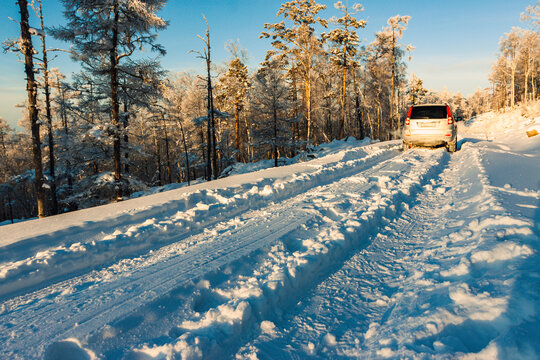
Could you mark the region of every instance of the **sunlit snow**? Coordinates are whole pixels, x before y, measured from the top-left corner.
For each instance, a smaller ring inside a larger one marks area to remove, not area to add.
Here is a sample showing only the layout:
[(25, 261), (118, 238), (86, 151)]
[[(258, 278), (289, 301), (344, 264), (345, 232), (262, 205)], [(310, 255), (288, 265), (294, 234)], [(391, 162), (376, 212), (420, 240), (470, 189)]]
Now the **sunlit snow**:
[(451, 154), (442, 149), (413, 149), (402, 153), (400, 142), (338, 141), (319, 147), (315, 159), (270, 169), (271, 163), (233, 168), (229, 177), (185, 187), (155, 189), (127, 201), (36, 220), (0, 226), (0, 359), (145, 359), (408, 358), (539, 358), (540, 261), (538, 257), (540, 226), (540, 136), (527, 137), (526, 130), (540, 129), (540, 102), (523, 110), (484, 114), (459, 125), (460, 151)]

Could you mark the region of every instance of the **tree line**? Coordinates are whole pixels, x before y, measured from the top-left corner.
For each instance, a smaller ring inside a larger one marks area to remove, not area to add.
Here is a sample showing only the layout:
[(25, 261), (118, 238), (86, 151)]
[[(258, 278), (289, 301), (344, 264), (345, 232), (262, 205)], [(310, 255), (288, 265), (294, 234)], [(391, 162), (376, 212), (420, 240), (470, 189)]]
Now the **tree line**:
[(538, 98), (538, 90), (540, 83), (540, 2), (535, 6), (529, 6), (521, 16), (521, 20), (530, 24), (530, 30), (519, 27), (514, 27), (501, 38), (499, 52), (497, 60), (493, 66), (489, 79), (492, 85), (493, 107), (498, 110), (507, 107), (513, 107), (519, 102), (525, 103)]
[[(431, 101), (448, 102), (462, 117), (498, 107), (499, 83), (466, 99), (461, 94), (439, 93), (426, 90), (415, 74), (407, 80), (407, 59), (414, 47), (400, 43), (411, 17), (398, 15), (391, 17), (370, 44), (360, 44), (358, 33), (366, 25), (361, 4), (334, 3), (340, 15), (329, 19), (323, 17), (326, 7), (313, 0), (290, 0), (276, 9), (279, 22), (263, 24), (260, 36), (271, 44), (264, 60), (254, 72), (247, 69), (247, 52), (234, 42), (225, 44), (231, 56), (225, 64), (218, 64), (212, 57), (211, 28), (207, 21), (200, 49), (192, 50), (205, 66), (204, 74), (172, 73), (162, 68), (159, 57), (167, 51), (157, 41), (157, 34), (169, 24), (156, 14), (166, 5), (166, 0), (62, 0), (66, 26), (45, 28), (40, 0), (19, 0), (21, 38), (4, 41), (4, 50), (24, 56), (28, 98), (22, 122), (29, 132), (17, 133), (0, 118), (0, 202), (0, 221), (49, 215), (121, 200), (149, 187), (214, 179), (228, 174), (235, 164), (267, 160), (277, 167), (287, 158), (302, 156), (314, 145), (348, 137), (388, 140), (399, 137), (404, 111), (410, 104)], [(45, 41), (50, 36), (70, 43), (70, 56), (81, 64), (81, 71), (68, 77), (48, 63), (57, 49), (48, 49)], [(528, 59), (528, 88), (510, 94), (517, 99), (524, 92), (529, 100), (537, 97), (538, 64)], [(521, 65), (516, 67), (515, 79), (523, 79)], [(30, 21), (41, 24), (31, 28)]]

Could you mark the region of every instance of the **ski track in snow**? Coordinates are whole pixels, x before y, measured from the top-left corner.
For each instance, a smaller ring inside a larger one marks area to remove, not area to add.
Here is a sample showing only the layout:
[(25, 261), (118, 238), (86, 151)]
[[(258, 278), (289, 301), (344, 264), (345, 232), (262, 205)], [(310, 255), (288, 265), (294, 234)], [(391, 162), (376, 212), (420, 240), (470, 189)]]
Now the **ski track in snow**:
[[(145, 321), (127, 326), (122, 321), (129, 323), (144, 305), (159, 301), (184, 286), (195, 288), (194, 281), (200, 281), (204, 276), (253, 253), (285, 246), (290, 247), (264, 277), (258, 276), (264, 290), (239, 302), (236, 297), (201, 314), (184, 309), (194, 320), (170, 326), (169, 333), (182, 332), (181, 336), (172, 335), (169, 344), (137, 349), (131, 354), (166, 351), (220, 357), (219, 342), (226, 344), (232, 341), (233, 349), (241, 345), (230, 338), (227, 329), (234, 325), (241, 338), (249, 336), (257, 318), (268, 316), (273, 310), (271, 304), (281, 294), (283, 301), (313, 285), (315, 279), (310, 279), (312, 270), (324, 273), (336, 264), (325, 263), (325, 258), (333, 259), (336, 252), (344, 254), (361, 240), (357, 235), (354, 241), (340, 233), (339, 225), (332, 241), (325, 238), (324, 224), (336, 209), (328, 209), (324, 201), (336, 202), (346, 212), (348, 207), (352, 207), (351, 198), (364, 206), (352, 209), (356, 219), (362, 213), (361, 222), (348, 220), (346, 233), (368, 232), (370, 227), (376, 227), (380, 217), (396, 211), (396, 205), (411, 193), (430, 172), (437, 170), (446, 155), (442, 152), (419, 151), (415, 154), (399, 155), (370, 168), (365, 169), (370, 162), (353, 161), (349, 168), (336, 165), (342, 172), (326, 185), (320, 186), (264, 209), (249, 212), (238, 219), (232, 219), (223, 225), (131, 260), (124, 260), (110, 267), (58, 283), (32, 293), (5, 301), (0, 310), (0, 341), (5, 345), (0, 351), (0, 355), (17, 358), (41, 357), (48, 348), (54, 350), (68, 338), (82, 339), (103, 356), (107, 357), (109, 332), (119, 332), (118, 328), (125, 327), (122, 331), (131, 333), (144, 326)], [(222, 328), (224, 336), (217, 337), (218, 345), (197, 346), (204, 337), (205, 322), (212, 327)], [(310, 243), (317, 232), (309, 231), (303, 235), (293, 231), (301, 226), (305, 230), (316, 225), (326, 243)], [(239, 318), (218, 320), (230, 310), (240, 312)], [(127, 338), (125, 352), (132, 346)], [(334, 221), (339, 222), (340, 214), (334, 214)], [(114, 352), (109, 354), (113, 358), (119, 354)], [(158, 342), (150, 337), (148, 343)], [(299, 236), (308, 237), (304, 239), (295, 239)], [(304, 272), (303, 277), (295, 272)], [(213, 316), (219, 319), (207, 320)]]

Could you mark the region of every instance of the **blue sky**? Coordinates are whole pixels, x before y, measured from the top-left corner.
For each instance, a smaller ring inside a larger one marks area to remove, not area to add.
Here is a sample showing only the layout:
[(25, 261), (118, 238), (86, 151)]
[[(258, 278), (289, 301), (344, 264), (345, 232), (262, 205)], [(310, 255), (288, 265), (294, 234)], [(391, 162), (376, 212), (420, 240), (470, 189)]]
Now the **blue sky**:
[[(416, 46), (409, 64), (409, 73), (413, 72), (424, 81), (424, 87), (438, 91), (446, 87), (451, 91), (469, 95), (479, 87), (489, 87), (488, 75), (497, 53), (499, 39), (514, 26), (527, 26), (520, 22), (520, 14), (529, 5), (534, 5), (535, 0), (455, 0), (451, 1), (433, 0), (360, 0), (365, 10), (357, 16), (367, 21), (367, 27), (358, 32), (364, 46), (373, 41), (374, 33), (384, 27), (388, 18), (397, 14), (412, 16), (401, 43)], [(283, 1), (265, 0), (202, 0), (192, 1), (170, 0), (160, 15), (171, 23), (168, 28), (160, 33), (159, 42), (164, 45), (168, 53), (162, 60), (163, 67), (173, 71), (200, 71), (202, 67), (201, 60), (188, 51), (201, 49), (202, 43), (196, 36), (204, 34), (205, 25), (201, 14), (205, 14), (210, 24), (213, 61), (222, 62), (229, 57), (223, 45), (230, 40), (238, 40), (240, 44), (250, 55), (249, 67), (253, 69), (257, 67), (270, 47), (269, 41), (258, 37), (265, 23), (279, 22), (276, 13)], [(23, 64), (17, 61), (16, 55), (0, 53), (0, 115), (14, 127), (20, 117), (20, 109), (13, 107), (18, 103), (22, 103), (26, 97)], [(19, 25), (7, 18), (16, 19), (19, 15), (15, 1), (3, 2), (3, 13), (0, 19), (0, 40), (19, 36)], [(63, 25), (62, 7), (59, 1), (44, 0), (45, 26)], [(79, 69), (63, 52), (51, 65), (68, 74)], [(320, 14), (323, 18), (328, 18), (337, 14), (332, 1), (318, 0), (328, 8)], [(50, 47), (66, 47), (70, 45), (56, 42), (48, 38)], [(30, 24), (37, 27), (37, 20), (33, 19)]]

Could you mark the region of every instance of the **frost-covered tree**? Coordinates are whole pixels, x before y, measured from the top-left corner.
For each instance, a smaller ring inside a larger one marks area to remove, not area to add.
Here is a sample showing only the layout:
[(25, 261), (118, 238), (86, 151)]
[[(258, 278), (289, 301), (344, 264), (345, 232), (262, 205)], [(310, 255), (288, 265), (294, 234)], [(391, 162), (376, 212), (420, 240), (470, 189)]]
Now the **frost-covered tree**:
[[(388, 20), (389, 26), (385, 27), (380, 31), (375, 34), (375, 40), (371, 43), (367, 49), (366, 58), (366, 65), (367, 75), (365, 92), (371, 103), (368, 105), (371, 109), (376, 108), (375, 114), (372, 114), (376, 136), (380, 139), (389, 139), (399, 133), (400, 123), (397, 119), (396, 114), (400, 103), (396, 98), (396, 90), (403, 88), (406, 80), (404, 76), (406, 67), (403, 61), (405, 50), (398, 41), (401, 36), (405, 25), (409, 22), (409, 17), (397, 15)], [(410, 45), (405, 49), (412, 49)]]
[(489, 80), (492, 84), (493, 100), (493, 104), (494, 109), (501, 109), (507, 105), (510, 68), (509, 68), (506, 57), (502, 56), (497, 59), (497, 60), (492, 66), (491, 72), (489, 76)]
[(409, 82), (408, 88), (407, 92), (409, 96), (408, 98), (408, 102), (413, 105), (417, 104), (422, 103), (423, 99), (427, 92), (427, 91), (423, 86), (423, 81), (419, 78), (413, 73)]
[(346, 98), (347, 74), (351, 66), (355, 66), (354, 58), (357, 52), (357, 47), (359, 42), (358, 38), (357, 29), (365, 27), (367, 21), (358, 19), (354, 16), (363, 10), (362, 6), (357, 3), (350, 7), (338, 0), (333, 6), (343, 14), (340, 18), (331, 18), (329, 22), (334, 24), (339, 27), (332, 30), (325, 36), (333, 45), (330, 51), (333, 62), (342, 69), (341, 99), (341, 108), (339, 124), (338, 137), (341, 140), (344, 136), (344, 128), (346, 112), (346, 106), (345, 102)]
[(186, 130), (187, 140), (191, 145), (190, 160), (191, 158), (190, 167), (193, 174), (191, 178), (194, 179), (202, 175), (207, 178), (206, 162), (207, 156), (206, 150), (208, 150), (207, 146), (208, 142), (205, 138), (206, 133), (205, 129), (207, 110), (207, 103), (206, 99), (207, 95), (206, 79), (190, 74), (181, 74), (176, 82), (176, 86), (181, 86), (183, 90), (181, 101), (181, 110), (183, 126)]
[(320, 12), (325, 9), (326, 5), (317, 4), (314, 0), (292, 0), (280, 6), (276, 16), (283, 16), (285, 20), (278, 23), (272, 24), (266, 23), (263, 27), (267, 30), (261, 33), (261, 38), (271, 38), (274, 49), (267, 53), (267, 59), (276, 58), (284, 58), (295, 64), (295, 68), (302, 77), (304, 88), (304, 96), (306, 133), (305, 137), (306, 141), (310, 141), (312, 137), (312, 83), (314, 58), (316, 54), (322, 51), (322, 40), (316, 36), (315, 32), (314, 25), (318, 24), (323, 27), (327, 28), (328, 22), (316, 15)]
[(483, 89), (478, 88), (473, 95), (468, 98), (468, 106), (469, 112), (467, 117), (473, 117), (479, 114), (487, 112), (491, 110), (491, 94), (489, 88)]
[(526, 22), (530, 22), (535, 30), (538, 31), (540, 30), (540, 1), (537, 1), (537, 4), (533, 6), (533, 5), (528, 6), (525, 10), (525, 12), (521, 13), (521, 20)]
[[(291, 138), (290, 134), (290, 125), (287, 126), (286, 116), (290, 106), (288, 101), (289, 89), (285, 81), (286, 75), (280, 64), (273, 62), (269, 62), (259, 69), (254, 77), (252, 97), (251, 99), (254, 112), (263, 118), (257, 122), (261, 125), (257, 129), (257, 138), (264, 144), (270, 143), (271, 149), (271, 155), (274, 160), (274, 166), (278, 167), (279, 152), (279, 148), (287, 149), (287, 140)], [(270, 119), (272, 124), (271, 129), (267, 125), (267, 119)]]
[(517, 102), (522, 101), (526, 103), (531, 99), (535, 99), (538, 97), (537, 90), (540, 77), (540, 63), (537, 58), (540, 58), (539, 16), (540, 12), (540, 1), (537, 5), (527, 7), (526, 12), (522, 13), (521, 20), (530, 23), (531, 29), (523, 29), (518, 27), (514, 27), (500, 39), (500, 53), (498, 58), (492, 67), (492, 71), (489, 76), (489, 80), (493, 85), (492, 90), (493, 98), (492, 105), (494, 109), (500, 109), (509, 106), (513, 108)]
[(74, 58), (82, 62), (85, 68), (97, 74), (107, 74), (110, 86), (109, 95), (113, 128), (112, 138), (113, 144), (114, 173), (116, 185), (116, 200), (122, 200), (120, 126), (121, 124), (119, 90), (119, 75), (120, 63), (134, 54), (137, 49), (143, 50), (146, 45), (152, 50), (164, 55), (165, 51), (160, 45), (156, 44), (157, 31), (165, 28), (167, 23), (156, 14), (165, 4), (167, 0), (102, 0), (98, 1), (84, 0), (62, 0), (65, 9), (64, 14), (68, 22), (66, 26), (53, 29), (52, 33), (56, 38), (73, 43), (72, 49)]
[(364, 88), (364, 93), (366, 94), (367, 106), (371, 115), (374, 130), (373, 137), (379, 139), (385, 139), (388, 128), (386, 120), (390, 118), (389, 110), (390, 91), (391, 73), (389, 64), (390, 52), (390, 33), (382, 31), (375, 34), (375, 39), (369, 46), (366, 53), (366, 72)]
[(227, 72), (220, 77), (217, 86), (217, 99), (223, 103), (226, 104), (225, 111), (231, 111), (234, 113), (235, 123), (235, 135), (234, 146), (237, 156), (238, 161), (246, 160), (245, 156), (242, 156), (242, 144), (241, 129), (240, 112), (244, 109), (247, 94), (250, 84), (247, 67), (246, 66), (239, 57), (235, 57), (229, 64)]
[(176, 76), (171, 80), (163, 81), (161, 85), (161, 91), (163, 95), (164, 105), (169, 117), (175, 120), (174, 122), (178, 127), (180, 131), (180, 137), (176, 143), (183, 148), (183, 161), (179, 160), (182, 156), (178, 155), (178, 167), (181, 174), (181, 170), (183, 166), (184, 177), (179, 173), (179, 182), (186, 181), (189, 186), (191, 179), (190, 175), (191, 171), (192, 156), (188, 144), (188, 136), (186, 132), (186, 126), (182, 112), (182, 101), (186, 94), (186, 77)]
[(131, 163), (130, 158), (130, 154), (138, 149), (130, 144), (130, 119), (134, 114), (135, 110), (142, 108), (150, 108), (156, 105), (163, 97), (161, 90), (161, 84), (167, 73), (162, 68), (160, 62), (155, 59), (127, 59), (127, 61), (119, 67), (119, 98), (122, 104), (120, 113), (121, 125), (121, 135), (122, 137), (121, 148), (123, 155), (124, 172), (128, 174)]
[(59, 203), (64, 206), (64, 210), (72, 210), (76, 208), (75, 204), (62, 204), (62, 198), (66, 198), (71, 196), (73, 192), (73, 184), (76, 174), (73, 170), (74, 158), (76, 153), (74, 143), (73, 145), (74, 134), (72, 126), (72, 119), (69, 115), (73, 106), (73, 98), (75, 94), (65, 80), (65, 76), (56, 68), (50, 69), (50, 79), (53, 96), (53, 101), (51, 106), (59, 124), (56, 131), (57, 147), (56, 153), (59, 159), (57, 179), (61, 185), (58, 191), (60, 199)]
[(201, 52), (196, 52), (200, 58), (205, 61), (206, 68), (207, 110), (206, 120), (207, 126), (207, 158), (207, 180), (210, 181), (212, 177), (216, 180), (218, 177), (217, 152), (215, 119), (214, 96), (212, 83), (211, 66), (212, 68), (210, 30), (207, 19), (203, 15), (206, 25), (205, 37), (198, 36), (203, 42), (205, 46)]
[(0, 183), (6, 183), (9, 177), (9, 175), (12, 171), (8, 151), (9, 139), (14, 130), (7, 124), (6, 120), (0, 117)]
[(521, 47), (521, 43), (522, 29), (517, 27), (513, 27), (511, 31), (501, 38), (500, 43), (500, 48), (501, 54), (507, 58), (508, 63), (510, 71), (510, 105), (513, 109), (515, 105), (515, 93), (516, 87), (515, 83), (517, 66), (518, 66), (518, 57)]
[[(529, 30), (523, 30), (520, 41), (520, 52), (518, 56), (518, 71), (522, 76), (523, 85), (519, 88), (523, 90), (522, 98), (525, 103), (528, 103), (529, 98), (536, 99), (536, 86), (535, 79), (538, 78), (538, 56), (540, 56), (540, 34), (537, 32)], [(531, 93), (529, 95), (529, 88)]]
[[(407, 26), (411, 17), (406, 15), (406, 16), (397, 15), (388, 19), (388, 26), (385, 31), (391, 32), (391, 70), (392, 68), (391, 82), (390, 115), (393, 129), (397, 128), (396, 127), (395, 105), (396, 99), (395, 93), (397, 85), (397, 79), (399, 67), (398, 61), (399, 57), (397, 50), (399, 46), (398, 42)], [(397, 122), (398, 131), (400, 122)]]

